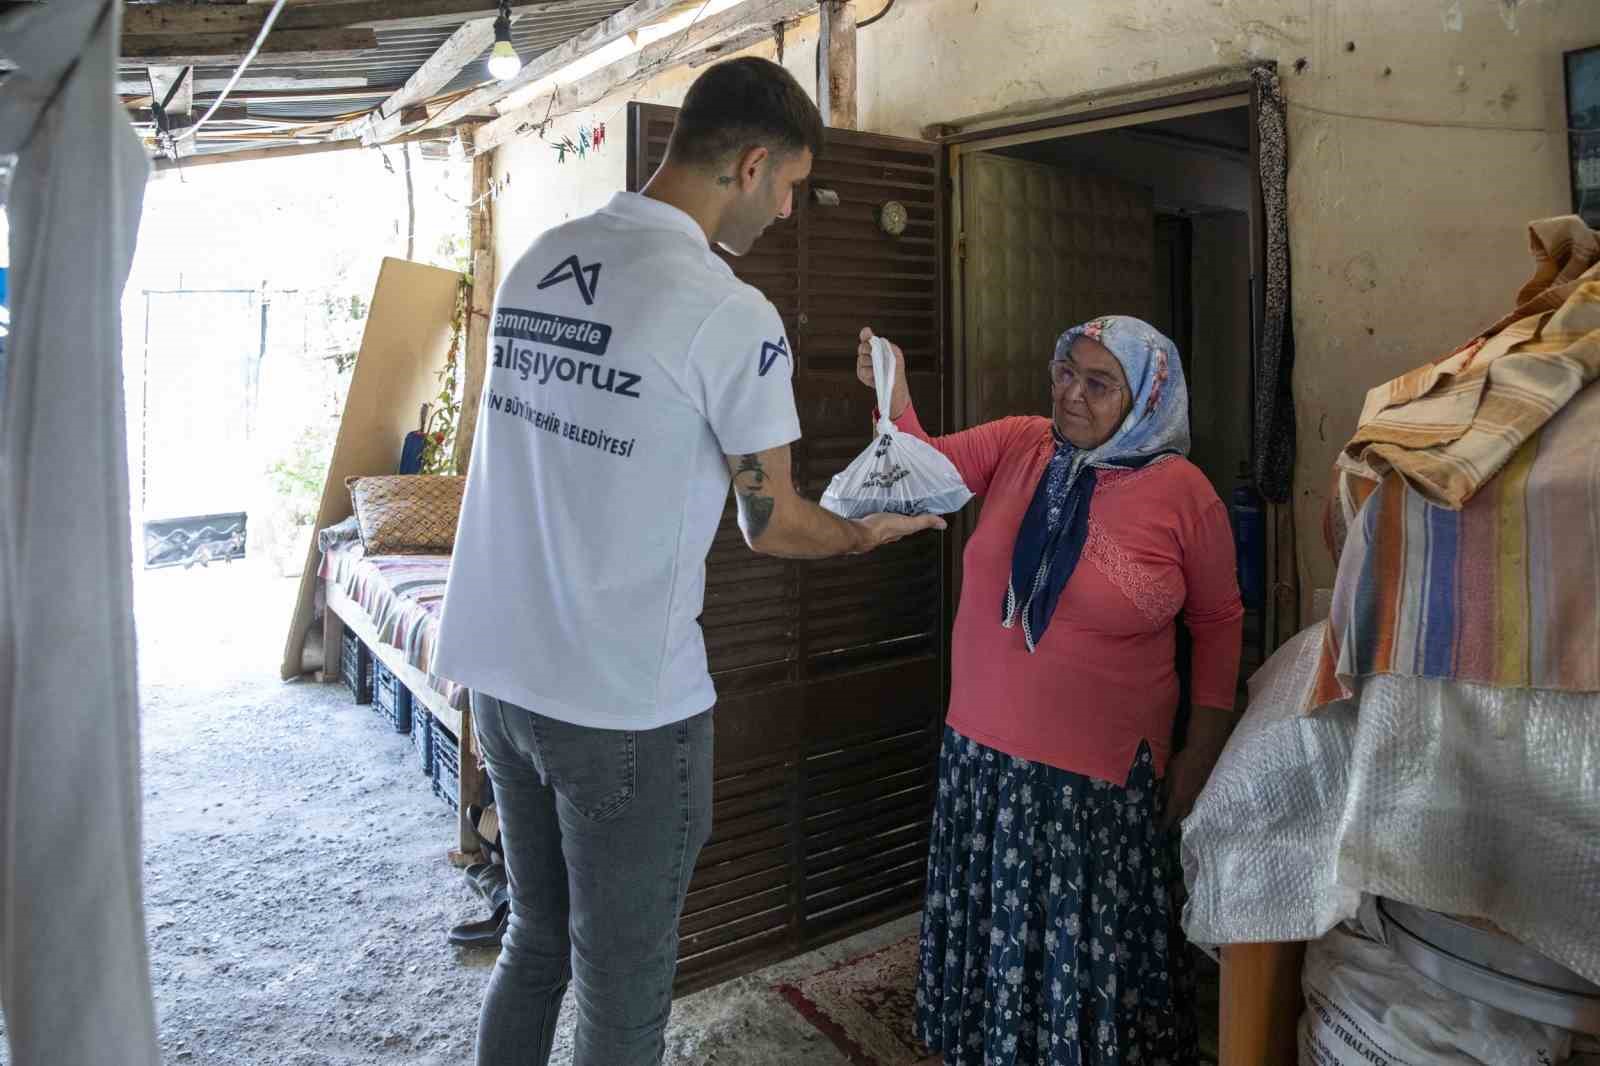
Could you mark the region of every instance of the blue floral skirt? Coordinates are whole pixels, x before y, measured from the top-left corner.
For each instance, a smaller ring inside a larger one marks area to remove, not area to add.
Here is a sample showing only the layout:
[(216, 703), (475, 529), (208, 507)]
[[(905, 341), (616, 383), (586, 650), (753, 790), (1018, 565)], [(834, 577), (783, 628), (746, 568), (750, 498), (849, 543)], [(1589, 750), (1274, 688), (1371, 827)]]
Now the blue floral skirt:
[(1162, 800), (1149, 745), (1142, 745), (1124, 787), (1000, 753), (946, 728), (941, 752), (916, 997), (918, 1038), (951, 1066), (1190, 1066), (1198, 1061), (1193, 977), (1180, 927), (1182, 882), (1174, 834), (1161, 833)]

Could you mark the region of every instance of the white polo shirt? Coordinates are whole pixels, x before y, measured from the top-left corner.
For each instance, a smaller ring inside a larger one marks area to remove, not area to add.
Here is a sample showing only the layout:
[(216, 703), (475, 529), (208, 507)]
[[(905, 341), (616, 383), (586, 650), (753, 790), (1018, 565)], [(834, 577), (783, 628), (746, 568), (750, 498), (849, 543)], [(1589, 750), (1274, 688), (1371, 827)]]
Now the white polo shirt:
[(716, 702), (701, 631), (706, 559), (730, 491), (726, 455), (748, 454), (791, 443), (801, 435), (792, 386), (793, 361), (780, 316), (759, 291), (737, 279), (690, 216), (657, 200), (623, 192), (598, 212), (545, 232), (510, 270), (496, 297), (488, 368), (435, 657), (436, 674), (559, 720), (600, 728), (653, 729), (705, 711)]

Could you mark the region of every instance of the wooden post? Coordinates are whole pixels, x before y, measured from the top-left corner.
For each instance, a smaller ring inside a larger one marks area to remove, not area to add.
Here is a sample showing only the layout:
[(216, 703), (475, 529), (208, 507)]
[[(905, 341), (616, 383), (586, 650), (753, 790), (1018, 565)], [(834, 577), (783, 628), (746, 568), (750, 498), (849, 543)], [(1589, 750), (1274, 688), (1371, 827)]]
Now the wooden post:
[(490, 315), (496, 286), (492, 206), (489, 196), (493, 175), (493, 151), (485, 151), (474, 156), (469, 215), (473, 284), (469, 303), (466, 341), (463, 362), (463, 395), (455, 443), (454, 464), (458, 473), (465, 475), (468, 468), (486, 370)]
[[(463, 361), (463, 394), (455, 441), (454, 464), (459, 475), (467, 474), (486, 372), (491, 309), (496, 286), (492, 206), (490, 195), (493, 178), (493, 150), (474, 154), (469, 213), (469, 241), (472, 257), (472, 287), (469, 300), (467, 330)], [(468, 806), (483, 804), (485, 773), (480, 769), (478, 747), (469, 709), (462, 711), (460, 736), (458, 850), (451, 855), (451, 862), (464, 863), (478, 858), (478, 836), (467, 815)]]
[(818, 86), (818, 105), (826, 126), (844, 129), (856, 129), (858, 124), (857, 101), (856, 16), (852, 0), (824, 0), (819, 6), (820, 22)]
[(1304, 943), (1270, 943), (1262, 944), (1230, 944), (1222, 947), (1219, 1052), (1219, 1066), (1293, 1066), (1297, 1061), (1297, 1027), (1303, 1008), (1301, 973), (1305, 952)]
[(1296, 528), (1292, 496), (1289, 502), (1271, 505), (1267, 510), (1275, 529), (1275, 535), (1272, 539), (1275, 551), (1275, 579), (1271, 594), (1274, 600), (1276, 629), (1270, 636), (1269, 654), (1288, 641), (1302, 628), (1300, 587), (1298, 566)]
[(468, 862), (481, 861), (480, 838), (468, 815), (468, 806), (481, 806), (485, 798), (484, 782), (486, 774), (479, 764), (479, 752), (470, 710), (463, 710), (460, 731), (458, 802), (459, 811), (458, 830), (458, 852)]
[(317, 681), (324, 684), (332, 684), (341, 681), (341, 650), (344, 627), (342, 620), (330, 606), (325, 605), (323, 617), (323, 664), (316, 676)]

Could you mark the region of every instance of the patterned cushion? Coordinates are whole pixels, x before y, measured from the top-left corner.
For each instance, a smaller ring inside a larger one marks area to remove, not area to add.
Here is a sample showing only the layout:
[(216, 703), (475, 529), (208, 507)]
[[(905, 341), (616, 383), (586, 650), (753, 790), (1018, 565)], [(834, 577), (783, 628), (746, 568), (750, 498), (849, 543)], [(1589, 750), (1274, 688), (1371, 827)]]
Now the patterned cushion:
[(367, 554), (448, 553), (453, 549), (465, 480), (459, 476), (399, 475), (352, 478), (346, 480)]

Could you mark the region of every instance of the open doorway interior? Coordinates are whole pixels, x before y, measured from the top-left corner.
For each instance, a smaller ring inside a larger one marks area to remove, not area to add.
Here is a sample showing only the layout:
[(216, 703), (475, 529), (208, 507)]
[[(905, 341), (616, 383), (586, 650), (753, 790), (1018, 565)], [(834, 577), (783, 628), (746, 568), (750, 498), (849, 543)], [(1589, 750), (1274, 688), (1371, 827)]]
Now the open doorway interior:
[(1243, 678), (1261, 663), (1264, 632), (1264, 548), (1260, 507), (1248, 485), (1252, 445), (1252, 158), (1250, 109), (1246, 97), (1207, 111), (1076, 134), (1071, 126), (962, 151), (960, 166), (961, 327), (968, 425), (1011, 414), (1047, 412), (1049, 395), (1040, 363), (1064, 328), (1099, 315), (1123, 313), (1143, 318), (1172, 338), (1181, 353), (1191, 396), (1192, 461), (1205, 473), (1233, 514), (1246, 616)]

